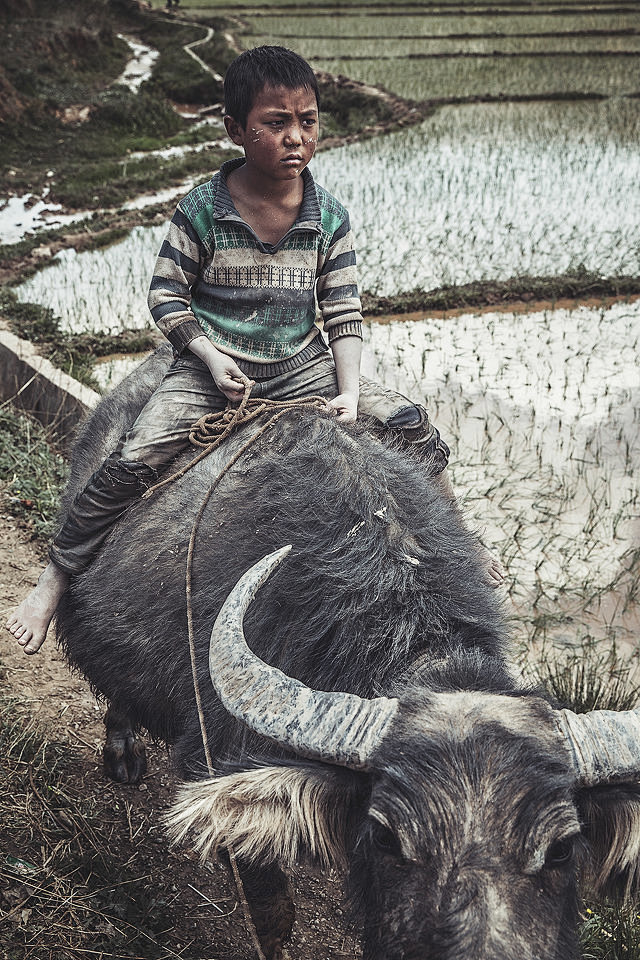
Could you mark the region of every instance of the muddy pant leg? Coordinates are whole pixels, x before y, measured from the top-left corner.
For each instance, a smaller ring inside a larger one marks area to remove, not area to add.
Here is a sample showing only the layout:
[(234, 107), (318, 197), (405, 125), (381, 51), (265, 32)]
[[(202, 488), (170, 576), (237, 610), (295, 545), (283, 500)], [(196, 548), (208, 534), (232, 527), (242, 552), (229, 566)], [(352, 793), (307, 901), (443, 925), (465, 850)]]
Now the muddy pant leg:
[(189, 435), (193, 424), (205, 414), (225, 409), (228, 400), (217, 388), (209, 370), (201, 360), (187, 352), (173, 363), (160, 385), (150, 398), (130, 430), (120, 442), (118, 452), (123, 459), (143, 462), (161, 472), (179, 454), (189, 447)]
[(112, 454), (93, 475), (82, 492), (77, 496), (61, 529), (50, 548), (50, 557), (57, 567), (68, 574), (75, 575), (85, 570), (98, 551), (115, 520), (157, 480), (157, 471), (145, 464), (121, 459), (118, 454)]
[(121, 440), (117, 449), (99, 468), (76, 498), (50, 549), (50, 557), (57, 567), (68, 574), (77, 575), (87, 568), (101, 547), (116, 520), (157, 480), (159, 472), (179, 453), (188, 446), (191, 426), (202, 414), (225, 407), (226, 399), (219, 393), (207, 367), (191, 354), (177, 359), (138, 417), (130, 431)]
[[(374, 430), (384, 437), (395, 437), (408, 446), (422, 459), (432, 475), (440, 474), (447, 467), (450, 451), (437, 429), (430, 420), (425, 409), (404, 396), (369, 379), (361, 377), (358, 417), (369, 417)], [(289, 372), (256, 383), (252, 390), (252, 397), (263, 397), (275, 400), (287, 400), (317, 395), (329, 400), (337, 395), (338, 390), (335, 366), (330, 356), (326, 353)]]
[(448, 465), (450, 450), (423, 407), (400, 394), (366, 378), (360, 377), (360, 388), (359, 415), (371, 417), (379, 424), (378, 431), (382, 436), (396, 437), (411, 448), (412, 452), (420, 457), (425, 463), (431, 475), (435, 476), (442, 473)]

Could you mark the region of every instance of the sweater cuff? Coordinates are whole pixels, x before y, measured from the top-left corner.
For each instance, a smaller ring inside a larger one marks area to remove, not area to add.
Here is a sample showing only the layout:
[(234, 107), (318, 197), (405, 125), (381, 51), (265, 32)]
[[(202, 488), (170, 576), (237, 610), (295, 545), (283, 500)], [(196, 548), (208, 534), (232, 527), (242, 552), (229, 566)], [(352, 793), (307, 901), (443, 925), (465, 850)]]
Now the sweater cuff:
[(176, 326), (170, 331), (166, 333), (166, 337), (177, 352), (182, 353), (189, 343), (198, 337), (205, 335), (203, 330), (199, 324), (195, 319), (188, 319)]
[(350, 320), (343, 323), (332, 324), (328, 329), (325, 326), (325, 333), (327, 334), (330, 345), (336, 339), (348, 336), (354, 336), (363, 339), (362, 324), (361, 320)]

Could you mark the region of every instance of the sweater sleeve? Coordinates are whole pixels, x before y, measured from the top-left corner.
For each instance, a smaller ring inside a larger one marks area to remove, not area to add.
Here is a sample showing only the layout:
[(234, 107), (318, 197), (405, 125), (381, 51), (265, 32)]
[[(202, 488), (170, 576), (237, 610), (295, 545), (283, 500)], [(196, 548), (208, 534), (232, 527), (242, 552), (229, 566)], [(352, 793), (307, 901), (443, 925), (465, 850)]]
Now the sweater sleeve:
[(337, 338), (345, 336), (356, 336), (362, 338), (362, 325), (361, 304), (358, 292), (354, 240), (348, 216), (345, 210), (345, 217), (332, 235), (325, 259), (318, 277), (316, 289), (319, 307), (322, 315), (324, 329), (330, 343)]
[(149, 290), (148, 305), (155, 323), (177, 351), (182, 352), (192, 340), (204, 333), (191, 309), (191, 288), (200, 273), (204, 252), (200, 237), (179, 204), (170, 223), (168, 232), (159, 252)]

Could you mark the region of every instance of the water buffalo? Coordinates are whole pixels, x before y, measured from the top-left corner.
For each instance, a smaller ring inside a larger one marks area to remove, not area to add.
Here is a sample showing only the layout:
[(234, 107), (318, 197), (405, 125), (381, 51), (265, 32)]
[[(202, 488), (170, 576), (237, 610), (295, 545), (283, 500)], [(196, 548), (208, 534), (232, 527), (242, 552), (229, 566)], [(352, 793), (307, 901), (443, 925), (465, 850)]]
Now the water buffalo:
[[(191, 584), (196, 668), (213, 774), (207, 771), (187, 643), (185, 574), (191, 529), (209, 488), (230, 455), (245, 439), (241, 433), (180, 478), (126, 512), (90, 569), (73, 580), (57, 616), (57, 632), (68, 658), (109, 702), (105, 763), (115, 779), (138, 779), (145, 768), (138, 728), (171, 743), (184, 784), (169, 820), (174, 837), (192, 836), (204, 857), (225, 844), (235, 848), (266, 956), (276, 956), (292, 924), (292, 908), (282, 864), (304, 861), (347, 870), (350, 902), (361, 926), (364, 960), (569, 960), (576, 957), (577, 884), (585, 877), (599, 894), (618, 887), (635, 892), (640, 851), (640, 725), (635, 713), (574, 715), (521, 685), (506, 662), (507, 631), (500, 604), (484, 580), (473, 536), (417, 458), (358, 427), (346, 429), (320, 413), (295, 411), (264, 435), (224, 477), (202, 515), (195, 544)], [(77, 444), (68, 496), (72, 496), (111, 448), (153, 388), (168, 361), (162, 350), (99, 406)]]

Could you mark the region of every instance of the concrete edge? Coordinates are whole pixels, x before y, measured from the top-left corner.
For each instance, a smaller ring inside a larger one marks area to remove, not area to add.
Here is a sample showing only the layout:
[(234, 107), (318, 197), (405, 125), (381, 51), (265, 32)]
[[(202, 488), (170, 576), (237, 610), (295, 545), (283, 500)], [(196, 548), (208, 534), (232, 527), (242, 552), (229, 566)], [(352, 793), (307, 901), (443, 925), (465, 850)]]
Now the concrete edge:
[(40, 356), (35, 345), (18, 337), (0, 325), (0, 401), (4, 403), (10, 402), (19, 409), (33, 416), (45, 426), (52, 429), (65, 446), (70, 445), (78, 425), (96, 405), (100, 399), (100, 395), (57, 368), (48, 360)]

